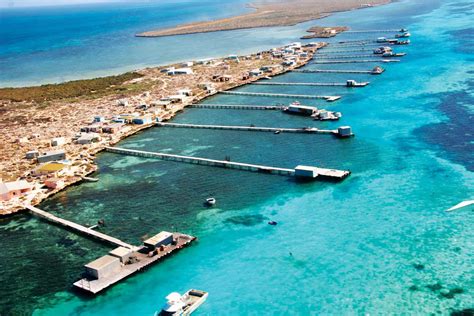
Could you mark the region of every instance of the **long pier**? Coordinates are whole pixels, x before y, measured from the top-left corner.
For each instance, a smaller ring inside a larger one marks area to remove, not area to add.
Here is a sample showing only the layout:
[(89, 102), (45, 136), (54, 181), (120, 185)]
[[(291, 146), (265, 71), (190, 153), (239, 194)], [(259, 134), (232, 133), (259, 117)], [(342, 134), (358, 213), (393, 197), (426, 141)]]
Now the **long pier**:
[[(105, 147), (106, 151), (118, 154), (129, 155), (147, 158), (153, 158), (171, 161), (183, 162), (185, 163), (203, 165), (247, 171), (288, 176), (296, 176), (296, 169), (282, 168), (260, 165), (219, 160), (204, 158), (178, 155), (155, 152), (151, 152), (129, 149), (113, 147)], [(317, 173), (316, 178), (320, 176), (324, 178), (328, 178), (337, 180), (341, 180), (350, 175), (350, 171), (312, 167), (311, 168)]]
[(400, 60), (396, 59), (389, 59), (391, 60), (385, 59), (376, 59), (372, 60), (341, 60), (315, 61), (311, 63), (314, 64), (333, 64), (352, 63), (370, 63), (381, 62), (385, 63), (400, 62)]
[(289, 86), (347, 86), (347, 83), (301, 83), (281, 82), (270, 82), (266, 81), (268, 82), (255, 82), (252, 84), (257, 85), (270, 85)]
[(338, 130), (326, 130), (315, 128), (285, 128), (267, 127), (245, 126), (214, 125), (189, 124), (179, 123), (165, 123), (161, 122), (156, 124), (157, 126), (166, 127), (185, 128), (206, 129), (227, 130), (248, 131), (271, 132), (293, 133), (316, 134), (331, 134), (338, 135)]
[(130, 249), (135, 249), (136, 247), (111, 236), (104, 234), (71, 221), (60, 218), (50, 213), (30, 205), (25, 205), (25, 208), (29, 210), (33, 214), (39, 217), (47, 220), (54, 223), (79, 232), (80, 233), (109, 243), (118, 246), (124, 247)]
[(364, 71), (366, 70), (322, 70), (319, 69), (315, 70), (292, 70), (292, 72), (301, 73), (332, 73), (351, 74), (370, 74), (374, 73), (370, 70)]
[(360, 30), (344, 31), (344, 33), (391, 33), (395, 32), (396, 33), (401, 32), (401, 29), (383, 29), (381, 30)]
[(340, 96), (326, 96), (310, 95), (288, 94), (266, 93), (247, 92), (227, 91), (222, 91), (221, 94), (236, 95), (252, 96), (269, 97), (291, 98), (294, 99), (323, 99), (329, 102), (335, 101), (341, 98)]
[(220, 109), (229, 109), (248, 110), (282, 110), (286, 107), (282, 106), (262, 105), (243, 105), (221, 104), (194, 104), (189, 106), (190, 107), (195, 108), (199, 108)]
[(318, 59), (335, 59), (340, 58), (344, 59), (349, 58), (369, 58), (367, 57), (379, 58), (379, 57), (373, 54), (357, 55), (337, 55), (319, 54), (321, 55), (316, 55), (313, 59), (317, 60)]

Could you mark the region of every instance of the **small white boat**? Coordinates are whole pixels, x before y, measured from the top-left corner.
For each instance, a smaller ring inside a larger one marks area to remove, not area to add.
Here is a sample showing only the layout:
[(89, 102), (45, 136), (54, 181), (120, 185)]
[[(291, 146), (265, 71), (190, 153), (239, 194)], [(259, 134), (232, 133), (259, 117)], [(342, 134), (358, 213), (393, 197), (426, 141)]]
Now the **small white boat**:
[(206, 200), (206, 204), (210, 206), (212, 206), (216, 204), (216, 199), (212, 197), (211, 198), (207, 198)]
[(177, 292), (170, 293), (166, 298), (167, 302), (163, 307), (160, 312), (155, 312), (155, 316), (163, 315), (178, 316), (184, 316), (191, 315), (198, 307), (204, 303), (208, 296), (208, 292), (203, 291), (199, 290), (191, 289), (182, 295)]

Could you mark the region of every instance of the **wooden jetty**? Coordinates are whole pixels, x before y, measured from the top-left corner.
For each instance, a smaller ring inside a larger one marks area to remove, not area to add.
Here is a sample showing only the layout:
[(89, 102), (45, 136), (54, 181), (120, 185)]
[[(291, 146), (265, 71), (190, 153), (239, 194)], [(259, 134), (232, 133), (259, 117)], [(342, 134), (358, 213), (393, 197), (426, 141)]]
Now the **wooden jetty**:
[(229, 109), (248, 110), (283, 110), (284, 106), (262, 105), (244, 105), (222, 104), (193, 104), (188, 107), (196, 108), (200, 108), (219, 109)]
[[(152, 249), (151, 250), (146, 240), (144, 245), (131, 252), (123, 251), (123, 249), (118, 248), (111, 252), (107, 255), (96, 260), (86, 265), (86, 276), (80, 280), (76, 281), (73, 285), (77, 288), (90, 294), (96, 294), (115, 284), (131, 275), (141, 271), (153, 264), (179, 250), (189, 245), (197, 237), (179, 233), (172, 233), (162, 232), (161, 234), (166, 233), (172, 236), (172, 242)], [(89, 275), (88, 270), (99, 271), (95, 273), (100, 275)]]
[(291, 133), (317, 134), (329, 134), (338, 135), (338, 130), (326, 130), (315, 128), (283, 128), (267, 127), (245, 126), (214, 125), (189, 124), (179, 123), (168, 123), (160, 122), (155, 125), (162, 127), (188, 128), (203, 129), (229, 130), (246, 131), (272, 132)]
[(322, 52), (317, 55), (325, 54), (342, 53), (362, 52), (373, 51), (373, 48), (360, 48), (362, 49), (357, 49), (339, 50), (334, 50), (328, 49), (322, 50), (320, 51)]
[(356, 30), (344, 31), (344, 33), (395, 33), (402, 32), (402, 30), (400, 29), (383, 29), (379, 30)]
[(221, 94), (236, 95), (252, 96), (267, 97), (291, 98), (294, 99), (323, 99), (329, 102), (335, 101), (341, 98), (340, 96), (326, 96), (310, 95), (288, 94), (266, 93), (247, 92), (227, 91), (222, 91)]
[(312, 167), (307, 167), (314, 171), (311, 175), (301, 175), (298, 171), (300, 166), (295, 167), (295, 169), (283, 168), (252, 164), (235, 162), (188, 156), (177, 155), (157, 152), (151, 152), (114, 147), (105, 147), (106, 151), (118, 154), (129, 155), (147, 158), (152, 158), (194, 164), (233, 169), (246, 171), (280, 175), (289, 176), (295, 176), (299, 178), (318, 179), (319, 177), (334, 180), (341, 180), (350, 175), (350, 171)]
[(323, 59), (335, 59), (342, 58), (340, 59), (353, 58), (378, 58), (380, 57), (373, 54), (357, 55), (332, 55), (322, 54), (320, 55), (315, 56), (314, 60)]
[(400, 60), (396, 59), (375, 59), (371, 60), (331, 60), (323, 61), (325, 60), (315, 61), (311, 63), (314, 64), (333, 64), (352, 63), (376, 63), (374, 62), (383, 63), (387, 63), (400, 62)]
[(114, 245), (130, 249), (134, 249), (136, 247), (118, 239), (105, 234), (86, 227), (68, 220), (63, 219), (56, 216), (50, 213), (30, 205), (23, 206), (33, 214), (39, 217), (47, 220), (54, 223), (76, 231), (84, 235), (92, 237), (109, 243)]
[(340, 86), (347, 87), (347, 83), (338, 83), (332, 82), (334, 83), (329, 82), (325, 83), (320, 82), (318, 83), (300, 83), (280, 82), (274, 82), (264, 81), (262, 82), (255, 82), (252, 84), (257, 85), (270, 85), (289, 86)]
[(292, 70), (292, 72), (301, 73), (332, 73), (351, 74), (371, 74), (374, 72), (370, 70), (364, 71), (366, 70), (327, 70), (317, 69), (315, 70)]

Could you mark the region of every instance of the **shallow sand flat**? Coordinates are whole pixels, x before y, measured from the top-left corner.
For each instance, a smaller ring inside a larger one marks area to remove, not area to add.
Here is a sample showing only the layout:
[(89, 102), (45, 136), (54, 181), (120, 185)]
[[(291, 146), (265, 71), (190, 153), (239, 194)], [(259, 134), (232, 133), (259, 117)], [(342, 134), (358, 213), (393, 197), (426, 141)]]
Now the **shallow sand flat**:
[(136, 35), (142, 37), (157, 37), (201, 33), (249, 28), (279, 26), (288, 26), (303, 22), (312, 20), (327, 16), (331, 12), (350, 10), (389, 3), (391, 0), (336, 0), (332, 1), (328, 0), (284, 0), (270, 3), (266, 1), (262, 1), (249, 5), (257, 10), (253, 13), (217, 20), (199, 22), (181, 25), (172, 28), (155, 30), (141, 33)]

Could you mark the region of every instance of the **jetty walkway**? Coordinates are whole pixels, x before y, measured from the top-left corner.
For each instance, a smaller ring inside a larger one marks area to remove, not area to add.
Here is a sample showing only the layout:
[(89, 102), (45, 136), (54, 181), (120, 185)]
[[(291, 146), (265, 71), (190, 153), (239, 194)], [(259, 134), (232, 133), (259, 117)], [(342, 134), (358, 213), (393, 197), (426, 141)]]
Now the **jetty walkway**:
[(364, 71), (366, 70), (323, 70), (317, 69), (315, 70), (292, 70), (292, 72), (301, 73), (334, 73), (353, 74), (371, 74), (374, 72), (370, 70)]
[(391, 33), (396, 32), (394, 33), (402, 32), (402, 30), (400, 29), (383, 29), (379, 30), (358, 30), (344, 31), (344, 33)]
[(335, 101), (341, 98), (340, 96), (329, 96), (309, 95), (289, 94), (267, 93), (246, 92), (228, 91), (222, 91), (221, 94), (234, 95), (252, 96), (269, 97), (291, 98), (294, 99), (323, 99), (329, 102)]
[(352, 63), (370, 63), (381, 62), (385, 63), (400, 62), (400, 60), (396, 59), (375, 59), (371, 60), (329, 60), (325, 61), (321, 60), (322, 61), (315, 61), (311, 63), (313, 64), (333, 64)]
[(267, 82), (255, 82), (252, 84), (257, 85), (261, 85), (290, 86), (339, 86), (348, 87), (347, 83), (338, 83), (332, 82), (334, 83), (329, 82), (325, 83), (301, 83), (281, 82), (271, 82), (265, 81)]
[(186, 128), (205, 129), (228, 130), (248, 131), (271, 132), (293, 133), (316, 134), (331, 134), (338, 135), (338, 130), (326, 130), (315, 128), (284, 128), (266, 127), (244, 126), (213, 125), (188, 124), (180, 123), (165, 123), (161, 122), (155, 125), (163, 127)]
[[(254, 172), (264, 173), (288, 176), (296, 176), (296, 169), (283, 168), (252, 164), (235, 162), (188, 156), (177, 155), (157, 152), (151, 152), (114, 147), (106, 147), (105, 150), (112, 153), (142, 157), (147, 158), (155, 158), (165, 160), (218, 167)], [(311, 167), (317, 174), (315, 178), (322, 177), (337, 180), (341, 180), (350, 175), (350, 171), (312, 167)]]
[(262, 105), (242, 105), (222, 104), (193, 104), (188, 107), (195, 108), (199, 108), (220, 109), (229, 109), (248, 110), (282, 110), (286, 107), (282, 106)]
[(355, 55), (338, 55), (326, 54), (323, 54), (315, 56), (314, 60), (323, 59), (336, 59), (341, 58), (341, 59), (360, 58), (379, 58), (377, 55), (373, 54), (367, 54), (361, 55), (363, 54)]
[(114, 245), (124, 247), (130, 249), (135, 249), (136, 247), (111, 236), (104, 234), (71, 221), (60, 218), (50, 213), (35, 207), (31, 205), (25, 205), (23, 206), (33, 214), (39, 217), (73, 230), (77, 231), (82, 234), (107, 242)]

